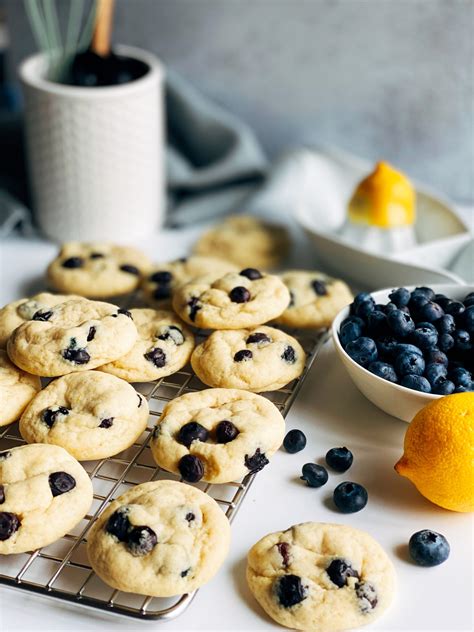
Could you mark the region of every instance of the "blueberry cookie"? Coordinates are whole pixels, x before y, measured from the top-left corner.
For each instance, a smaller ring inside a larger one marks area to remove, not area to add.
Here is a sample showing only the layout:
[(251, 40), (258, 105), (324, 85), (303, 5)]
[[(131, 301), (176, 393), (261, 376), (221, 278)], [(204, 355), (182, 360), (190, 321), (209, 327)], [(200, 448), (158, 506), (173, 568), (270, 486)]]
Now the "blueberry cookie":
[(284, 419), (276, 407), (267, 398), (248, 392), (235, 389), (208, 389), (203, 391), (184, 394), (167, 404), (154, 431), (151, 443), (152, 452), (157, 464), (167, 470), (181, 475), (183, 479), (192, 482), (202, 479), (211, 483), (224, 483), (240, 479), (250, 472), (257, 472), (264, 467), (283, 441), (285, 429)]
[(381, 546), (368, 534), (351, 527), (342, 525), (309, 522), (294, 526), (284, 531), (267, 535), (254, 545), (248, 555), (247, 580), (251, 591), (266, 613), (278, 623), (291, 629), (332, 632), (357, 628), (371, 623), (380, 616), (391, 603), (396, 587), (395, 571), (391, 562)]
[(286, 310), (276, 319), (277, 323), (290, 327), (305, 328), (321, 328), (330, 326), (334, 318), (341, 309), (351, 303), (353, 297), (349, 288), (343, 281), (331, 278), (319, 272), (300, 270), (292, 270), (282, 273), (281, 278), (290, 292), (291, 300)]
[(41, 388), (41, 383), (38, 377), (25, 372), (14, 365), (9, 359), (7, 354), (4, 350), (0, 349), (0, 426), (7, 425), (19, 419), (23, 411), (31, 400)]
[(173, 298), (173, 307), (183, 320), (198, 327), (206, 329), (233, 329), (256, 326), (273, 319), (280, 315), (288, 305), (290, 298), (289, 291), (281, 280), (277, 276), (265, 274), (254, 268), (247, 268), (238, 273), (228, 273), (215, 281), (206, 277), (200, 278), (183, 285), (175, 291)]
[(171, 305), (171, 298), (176, 288), (198, 277), (206, 276), (215, 279), (229, 272), (238, 271), (238, 267), (234, 264), (224, 260), (209, 256), (193, 256), (180, 259), (167, 263), (159, 264), (147, 275), (142, 284), (143, 293), (146, 301), (153, 306)]
[(93, 497), (92, 485), (87, 473), (79, 463), (61, 447), (41, 444), (32, 444), (0, 452), (0, 554), (15, 554), (33, 550), (49, 545), (65, 535), (85, 516), (91, 505)]
[(174, 373), (186, 365), (194, 348), (194, 337), (190, 330), (170, 311), (149, 309), (131, 309), (131, 314), (138, 331), (138, 338), (130, 351), (119, 359), (100, 367), (100, 370), (117, 376), (129, 382), (144, 382), (156, 380)]
[(27, 321), (32, 320), (35, 314), (39, 311), (45, 311), (67, 300), (70, 300), (75, 298), (79, 299), (79, 296), (54, 294), (44, 292), (36, 295), (30, 298), (24, 298), (5, 305), (0, 311), (0, 348), (6, 348), (8, 339), (13, 331), (20, 325)]
[(283, 226), (266, 222), (253, 216), (241, 215), (236, 215), (229, 217), (224, 221), (202, 235), (194, 248), (195, 253), (201, 255), (207, 255), (211, 254), (232, 261), (240, 267), (250, 266), (263, 269), (271, 269), (277, 266), (288, 254), (290, 243), (287, 231)]
[(109, 585), (122, 591), (160, 597), (167, 597), (192, 592), (210, 580), (216, 573), (226, 557), (230, 542), (230, 528), (228, 520), (214, 499), (195, 487), (174, 481), (164, 480), (138, 485), (115, 500), (101, 515), (93, 526), (88, 537), (88, 556), (94, 571)]
[(61, 292), (72, 293), (91, 298), (103, 298), (117, 296), (131, 292), (139, 286), (142, 275), (147, 274), (152, 265), (146, 255), (134, 248), (127, 246), (121, 246), (108, 243), (96, 243), (68, 242), (63, 245), (58, 255), (49, 265), (47, 271), (47, 278), (52, 287)]
[(37, 395), (24, 412), (20, 420), (20, 434), (29, 443), (45, 443), (59, 445), (80, 461), (101, 459), (114, 455), (131, 446), (140, 436), (146, 428), (149, 412), (145, 398), (137, 393), (131, 385), (115, 376), (95, 371), (88, 371), (66, 375), (52, 382)]
[(127, 353), (132, 347), (137, 337), (137, 330), (130, 313), (107, 303), (80, 299), (67, 301), (48, 309), (36, 312), (32, 320), (17, 327), (8, 340), (7, 349), (10, 358), (16, 365), (32, 374), (47, 377), (58, 376), (77, 371), (92, 369), (117, 359)]
[(201, 381), (211, 387), (237, 388), (257, 392), (267, 391), (279, 389), (301, 375), (305, 365), (305, 352), (296, 339), (278, 329), (264, 326), (253, 329), (215, 331), (202, 343), (196, 347), (191, 358), (192, 368)]

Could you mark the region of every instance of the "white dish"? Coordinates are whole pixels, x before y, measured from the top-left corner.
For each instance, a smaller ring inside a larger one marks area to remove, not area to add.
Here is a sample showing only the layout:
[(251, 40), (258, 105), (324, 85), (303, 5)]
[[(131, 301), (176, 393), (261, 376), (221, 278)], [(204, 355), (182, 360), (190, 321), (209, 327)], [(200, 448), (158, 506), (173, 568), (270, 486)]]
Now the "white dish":
[[(349, 307), (345, 307), (335, 318), (332, 325), (332, 335), (336, 351), (352, 380), (363, 395), (379, 408), (387, 413), (409, 423), (419, 410), (432, 401), (442, 396), (439, 395), (419, 392), (385, 380), (375, 375), (355, 362), (345, 351), (340, 342), (338, 333), (342, 322), (349, 314)], [(474, 291), (474, 285), (451, 285), (441, 284), (431, 286), (436, 293), (442, 293), (452, 299), (461, 299), (469, 293)], [(372, 293), (375, 302), (384, 304), (389, 301), (388, 296), (393, 288), (389, 288)], [(412, 290), (413, 286), (407, 288)]]
[(336, 233), (345, 221), (348, 201), (358, 182), (372, 170), (373, 164), (331, 147), (320, 153), (313, 152), (310, 159), (312, 165), (307, 167), (314, 181), (311, 191), (311, 203), (300, 203), (296, 211), (296, 218), (314, 243), (317, 257), (329, 271), (367, 287), (385, 287), (391, 285), (450, 282), (459, 283), (464, 282), (459, 274), (448, 269), (471, 238), (468, 226), (458, 217), (449, 201), (426, 187), (415, 182), (417, 197), (417, 218), (415, 226), (417, 245), (396, 254), (381, 255), (370, 253), (344, 240)]

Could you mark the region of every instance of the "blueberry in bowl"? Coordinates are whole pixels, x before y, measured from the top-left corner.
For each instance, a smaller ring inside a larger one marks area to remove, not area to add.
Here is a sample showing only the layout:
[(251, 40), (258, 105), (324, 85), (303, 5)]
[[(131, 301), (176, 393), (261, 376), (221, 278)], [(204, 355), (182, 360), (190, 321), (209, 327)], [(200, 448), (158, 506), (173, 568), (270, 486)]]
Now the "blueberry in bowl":
[(426, 286), (428, 285), (392, 287), (369, 294), (365, 292), (356, 296), (352, 305), (343, 309), (333, 321), (332, 332), (336, 351), (351, 378), (360, 391), (373, 403), (386, 412), (405, 421), (411, 421), (416, 412), (433, 400), (446, 395), (474, 390), (474, 287), (449, 284)]

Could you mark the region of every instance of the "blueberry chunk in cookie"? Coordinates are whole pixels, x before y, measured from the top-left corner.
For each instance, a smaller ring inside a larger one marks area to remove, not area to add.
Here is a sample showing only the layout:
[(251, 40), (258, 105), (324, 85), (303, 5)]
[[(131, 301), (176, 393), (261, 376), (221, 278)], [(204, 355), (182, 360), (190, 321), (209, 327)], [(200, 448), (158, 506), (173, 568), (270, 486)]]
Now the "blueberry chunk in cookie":
[(291, 574), (287, 575), (284, 575), (278, 578), (275, 583), (275, 591), (279, 604), (285, 608), (290, 608), (302, 602), (307, 596), (307, 589), (304, 585), (301, 578), (296, 575)]

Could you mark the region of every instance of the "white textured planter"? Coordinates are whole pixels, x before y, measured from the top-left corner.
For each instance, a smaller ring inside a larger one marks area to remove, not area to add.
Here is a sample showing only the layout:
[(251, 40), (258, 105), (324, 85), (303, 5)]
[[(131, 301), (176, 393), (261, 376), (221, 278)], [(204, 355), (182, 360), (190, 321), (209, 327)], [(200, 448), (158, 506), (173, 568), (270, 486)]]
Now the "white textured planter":
[(132, 82), (116, 86), (87, 88), (62, 85), (44, 79), (45, 60), (42, 54), (30, 57), (22, 63), (19, 70), (24, 89), (27, 149), (35, 216), (38, 225), (45, 234), (56, 240), (113, 240), (129, 242), (144, 236), (157, 229), (163, 221), (165, 200), (164, 183), (163, 83), (162, 67), (158, 59), (151, 54), (136, 48), (119, 46), (116, 52), (146, 62), (150, 69), (146, 75)]

